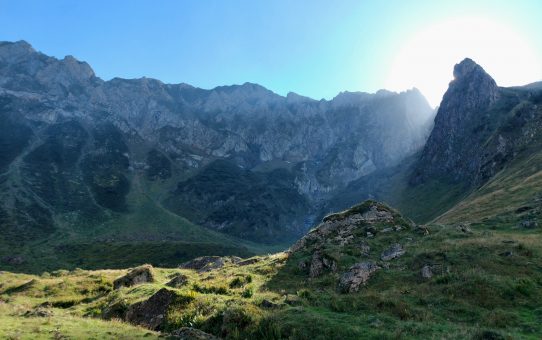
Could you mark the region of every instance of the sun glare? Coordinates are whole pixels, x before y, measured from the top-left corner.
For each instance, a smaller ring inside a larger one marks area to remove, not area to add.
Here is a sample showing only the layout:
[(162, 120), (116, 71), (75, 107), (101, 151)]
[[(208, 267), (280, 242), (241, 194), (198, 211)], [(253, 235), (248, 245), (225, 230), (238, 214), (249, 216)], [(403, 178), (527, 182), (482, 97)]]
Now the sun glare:
[(414, 87), (420, 89), (432, 106), (438, 106), (452, 76), (452, 69), (454, 65), (466, 57), (470, 57), (484, 68), (496, 81), (498, 85), (505, 86), (522, 85), (542, 79), (542, 60), (531, 47), (531, 43), (509, 26), (481, 17), (463, 17), (441, 22), (418, 33), (400, 48), (391, 66), (385, 87), (392, 90), (399, 91)]

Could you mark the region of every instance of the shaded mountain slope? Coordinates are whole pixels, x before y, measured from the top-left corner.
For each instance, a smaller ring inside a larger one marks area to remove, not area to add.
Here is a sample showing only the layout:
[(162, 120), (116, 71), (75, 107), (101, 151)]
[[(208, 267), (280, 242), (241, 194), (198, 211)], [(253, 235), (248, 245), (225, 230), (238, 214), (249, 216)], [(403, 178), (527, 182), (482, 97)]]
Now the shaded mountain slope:
[[(319, 204), (348, 183), (374, 171), (396, 164), (422, 147), (429, 133), (429, 123), (433, 113), (424, 97), (415, 89), (400, 93), (381, 91), (375, 94), (345, 92), (330, 100), (317, 101), (291, 93), (284, 98), (256, 84), (248, 83), (205, 90), (185, 84), (166, 84), (149, 78), (100, 80), (89, 65), (70, 56), (60, 60), (35, 51), (27, 42), (0, 42), (0, 125), (7, 133), (0, 136), (0, 223), (3, 231), (2, 244), (16, 247), (11, 254), (24, 253), (37, 244), (56, 245), (60, 242), (91, 243), (109, 238), (115, 242), (146, 242), (150, 241), (203, 242), (239, 247), (241, 238), (277, 244), (297, 237), (310, 225)], [(223, 190), (209, 194), (209, 185), (204, 180), (206, 168), (218, 160), (227, 161), (244, 170), (230, 177), (244, 183), (241, 190), (234, 185), (216, 182), (213, 188)], [(223, 206), (220, 201), (225, 197), (233, 200)], [(212, 212), (203, 211), (205, 206), (215, 206)], [(198, 194), (200, 198), (192, 200), (190, 194)], [(208, 228), (197, 227), (198, 222)]]

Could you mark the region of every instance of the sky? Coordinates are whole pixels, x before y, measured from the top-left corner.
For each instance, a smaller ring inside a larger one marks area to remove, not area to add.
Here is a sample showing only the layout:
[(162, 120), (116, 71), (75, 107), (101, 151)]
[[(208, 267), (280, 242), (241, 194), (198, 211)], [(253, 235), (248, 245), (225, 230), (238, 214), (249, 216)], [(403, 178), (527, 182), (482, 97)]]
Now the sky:
[(116, 77), (128, 78), (151, 77), (167, 83), (186, 83), (203, 88), (251, 82), (260, 84), (283, 96), (291, 91), (317, 99), (330, 99), (343, 90), (373, 92), (383, 88), (400, 92), (413, 87), (419, 88), (433, 106), (437, 106), (452, 77), (453, 65), (466, 57), (471, 57), (489, 72), (501, 86), (521, 85), (542, 79), (542, 0), (490, 1), (399, 1), (389, 0), (373, 1), (275, 0), (271, 1), (237, 0), (158, 0), (74, 1), (52, 0), (48, 1), (0, 0), (0, 41), (26, 40), (41, 52), (60, 58), (70, 54), (90, 64), (98, 77), (106, 80)]

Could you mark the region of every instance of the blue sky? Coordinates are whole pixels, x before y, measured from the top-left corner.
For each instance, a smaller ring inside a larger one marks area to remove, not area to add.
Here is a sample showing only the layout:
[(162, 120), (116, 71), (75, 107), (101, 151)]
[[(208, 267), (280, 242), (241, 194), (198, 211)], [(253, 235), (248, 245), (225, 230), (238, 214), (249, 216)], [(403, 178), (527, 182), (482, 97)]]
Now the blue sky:
[[(50, 1), (0, 0), (0, 40), (28, 40), (37, 50), (60, 58), (69, 54), (90, 64), (98, 76), (106, 80), (117, 76), (126, 78), (151, 77), (170, 83), (186, 82), (199, 87), (208, 88), (221, 85), (255, 82), (283, 95), (290, 91), (316, 98), (331, 98), (343, 90), (373, 92), (386, 86), (396, 56), (408, 40), (419, 32), (447, 18), (466, 16), (488, 16), (498, 21), (504, 21), (529, 42), (536, 56), (542, 57), (541, 39), (542, 27), (542, 1), (322, 1), (318, 0), (302, 1), (234, 1), (189, 0), (181, 1)], [(453, 66), (449, 65), (450, 75)]]

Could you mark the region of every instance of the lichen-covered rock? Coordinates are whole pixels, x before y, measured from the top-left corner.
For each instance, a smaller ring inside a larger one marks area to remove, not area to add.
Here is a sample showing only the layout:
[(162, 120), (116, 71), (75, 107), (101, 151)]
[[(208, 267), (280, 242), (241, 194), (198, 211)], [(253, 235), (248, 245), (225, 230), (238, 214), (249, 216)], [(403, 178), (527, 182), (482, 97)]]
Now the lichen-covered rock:
[(335, 261), (327, 256), (321, 252), (317, 251), (318, 252), (313, 253), (309, 270), (309, 275), (312, 279), (320, 276), (326, 271), (336, 271), (337, 265)]
[(170, 334), (169, 338), (175, 339), (186, 340), (218, 340), (220, 339), (211, 334), (206, 333), (198, 329), (189, 327), (183, 327), (175, 331)]
[(170, 281), (165, 284), (168, 286), (174, 288), (179, 288), (188, 284), (188, 278), (186, 275), (180, 274), (171, 279)]
[(357, 263), (349, 268), (347, 272), (343, 273), (340, 279), (339, 284), (339, 290), (344, 293), (350, 293), (359, 291), (360, 286), (365, 284), (369, 279), (373, 273), (381, 268), (373, 262), (360, 262), (362, 263)]
[(381, 260), (385, 261), (389, 261), (393, 259), (397, 258), (405, 254), (406, 251), (403, 248), (400, 243), (396, 243), (391, 246), (387, 249), (382, 252), (381, 256)]
[(423, 266), (421, 270), (421, 276), (425, 279), (429, 279), (433, 276), (433, 272), (432, 271), (431, 266), (426, 264), (426, 265)]
[(169, 290), (165, 288), (162, 288), (147, 300), (133, 304), (129, 307), (125, 317), (125, 320), (131, 323), (143, 326), (153, 330), (159, 330), (162, 328), (169, 306), (174, 302), (177, 295), (174, 291)]
[(225, 264), (235, 264), (239, 263), (242, 259), (238, 257), (234, 256), (227, 256), (223, 257), (217, 256), (202, 256), (186, 262), (181, 265), (180, 268), (197, 270), (199, 272), (206, 272), (222, 268)]
[(335, 244), (342, 247), (353, 242), (357, 234), (362, 233), (369, 238), (379, 233), (384, 229), (394, 226), (400, 226), (402, 230), (407, 230), (413, 226), (412, 222), (402, 217), (398, 212), (383, 204), (372, 200), (368, 200), (342, 212), (333, 214), (326, 216), (318, 227), (312, 230), (289, 249), (292, 253), (310, 248), (316, 249), (324, 244)]
[(154, 282), (153, 269), (151, 265), (145, 265), (138, 267), (134, 268), (125, 275), (116, 279), (113, 283), (114, 289), (119, 289), (123, 287), (128, 287), (133, 286), (138, 284)]

